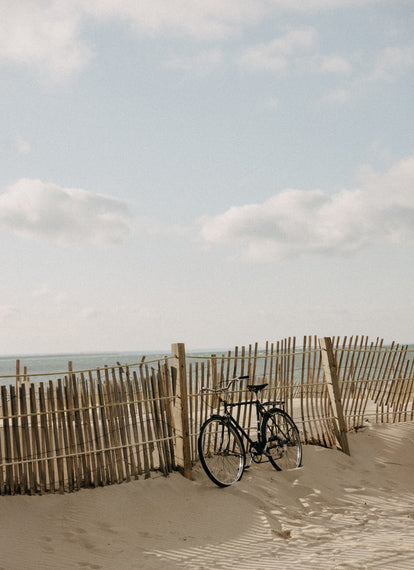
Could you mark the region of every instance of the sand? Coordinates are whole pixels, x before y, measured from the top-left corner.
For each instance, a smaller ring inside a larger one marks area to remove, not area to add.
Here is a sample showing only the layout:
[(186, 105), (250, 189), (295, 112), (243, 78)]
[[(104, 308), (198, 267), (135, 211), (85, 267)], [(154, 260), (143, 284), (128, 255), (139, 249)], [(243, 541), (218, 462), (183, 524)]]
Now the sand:
[(177, 473), (167, 478), (161, 476), (103, 488), (83, 490), (77, 493), (62, 495), (1, 497), (1, 546), (0, 569), (143, 569), (186, 568), (190, 569), (345, 568), (414, 568), (414, 422), (399, 424), (369, 425), (357, 433), (349, 433), (351, 458), (338, 451), (311, 446), (304, 447), (303, 467), (295, 471), (276, 472), (269, 463), (251, 466), (237, 485), (224, 489), (214, 486), (198, 466), (194, 471), (194, 481), (186, 480)]

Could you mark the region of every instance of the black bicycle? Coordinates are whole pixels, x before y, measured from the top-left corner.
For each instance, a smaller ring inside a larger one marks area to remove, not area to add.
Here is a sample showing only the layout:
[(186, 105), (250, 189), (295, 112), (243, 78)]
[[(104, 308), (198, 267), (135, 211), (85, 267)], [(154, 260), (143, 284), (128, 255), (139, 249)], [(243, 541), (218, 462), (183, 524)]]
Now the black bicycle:
[[(276, 470), (289, 469), (300, 467), (302, 458), (302, 448), (298, 430), (292, 418), (280, 406), (284, 406), (284, 401), (269, 401), (261, 403), (258, 399), (233, 403), (227, 402), (227, 394), (230, 387), (235, 382), (250, 378), (247, 376), (240, 376), (229, 381), (226, 386), (214, 389), (208, 388), (201, 388), (201, 393), (209, 392), (215, 394), (224, 407), (224, 415), (214, 414), (201, 426), (198, 442), (198, 450), (201, 463), (208, 477), (217, 485), (221, 487), (229, 486), (240, 480), (245, 468), (249, 467), (254, 462), (259, 463), (266, 457)], [(241, 406), (256, 406), (257, 439), (253, 440), (232, 415), (230, 409)], [(257, 395), (262, 390), (269, 384), (259, 385), (247, 385), (247, 389)], [(250, 463), (246, 467), (246, 453), (243, 441), (243, 436), (249, 444)]]

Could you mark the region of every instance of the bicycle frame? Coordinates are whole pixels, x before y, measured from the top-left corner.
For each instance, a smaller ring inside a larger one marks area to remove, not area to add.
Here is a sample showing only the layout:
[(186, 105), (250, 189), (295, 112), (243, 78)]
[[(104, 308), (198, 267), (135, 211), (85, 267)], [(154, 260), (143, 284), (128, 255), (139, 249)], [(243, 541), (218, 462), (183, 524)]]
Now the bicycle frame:
[[(214, 395), (212, 401), (206, 403), (214, 409), (218, 403), (217, 412), (206, 419), (200, 429), (198, 440), (198, 449), (200, 461), (208, 477), (219, 487), (226, 487), (235, 483), (241, 479), (244, 469), (248, 468), (253, 463), (260, 463), (266, 458), (276, 470), (296, 468), (300, 466), (302, 457), (302, 451), (299, 433), (297, 427), (292, 419), (284, 409), (285, 401), (269, 401), (261, 402), (257, 397), (259, 392), (268, 386), (268, 384), (247, 385), (248, 390), (255, 393), (256, 399), (246, 400), (239, 402), (228, 402), (227, 397), (230, 386), (237, 381), (242, 380), (249, 377), (241, 376), (232, 379), (218, 388), (201, 387), (200, 393), (209, 392)], [(256, 420), (257, 440), (253, 439), (250, 434), (254, 427), (250, 426), (251, 408), (249, 412), (249, 423), (245, 429), (231, 413), (232, 408), (253, 405), (256, 409)], [(246, 466), (246, 453), (250, 454), (250, 463)], [(247, 441), (250, 446), (246, 449), (243, 440)]]
[[(263, 403), (259, 400), (246, 401), (234, 403), (228, 403), (225, 399), (220, 399), (224, 406), (224, 415), (228, 418), (229, 422), (250, 444), (258, 454), (264, 453), (264, 446), (262, 441), (261, 426), (261, 421), (266, 412), (265, 406), (283, 404), (279, 401), (269, 401)], [(255, 442), (233, 416), (229, 410), (229, 408), (246, 406), (248, 405), (256, 407), (256, 417), (257, 439)]]

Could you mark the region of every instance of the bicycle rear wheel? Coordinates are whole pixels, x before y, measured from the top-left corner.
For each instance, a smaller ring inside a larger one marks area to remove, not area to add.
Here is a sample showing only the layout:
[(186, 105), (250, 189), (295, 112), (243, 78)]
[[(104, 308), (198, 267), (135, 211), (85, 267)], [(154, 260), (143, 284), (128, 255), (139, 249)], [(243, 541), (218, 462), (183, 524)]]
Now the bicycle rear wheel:
[(273, 408), (266, 413), (263, 419), (262, 426), (262, 441), (266, 442), (266, 446), (265, 451), (273, 467), (278, 470), (285, 470), (300, 467), (302, 458), (302, 448), (299, 433), (295, 424), (288, 414), (283, 410), (277, 408)]
[(221, 487), (225, 487), (233, 484), (240, 480), (243, 474), (245, 463), (245, 452), (243, 443), (237, 431), (233, 428), (225, 417), (218, 416), (208, 419), (201, 428), (198, 440), (198, 450), (201, 463), (208, 477), (217, 485)]

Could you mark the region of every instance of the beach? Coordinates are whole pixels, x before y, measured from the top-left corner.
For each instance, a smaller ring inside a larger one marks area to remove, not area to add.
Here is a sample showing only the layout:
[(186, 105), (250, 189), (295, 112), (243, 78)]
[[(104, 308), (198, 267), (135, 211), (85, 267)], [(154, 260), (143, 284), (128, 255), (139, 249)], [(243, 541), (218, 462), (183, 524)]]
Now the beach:
[(127, 483), (62, 495), (28, 496), (5, 496), (1, 498), (1, 568), (6, 570), (78, 568), (89, 569), (153, 569), (170, 568), (213, 569), (238, 567), (244, 569), (273, 568), (412, 568), (414, 564), (414, 422), (372, 425), (367, 422), (365, 428), (349, 434), (351, 457), (338, 451), (315, 446), (304, 446), (303, 467), (294, 471), (277, 472), (267, 463), (251, 466), (238, 484), (222, 490), (212, 484), (197, 464), (191, 482), (176, 472), (169, 477), (157, 476)]

